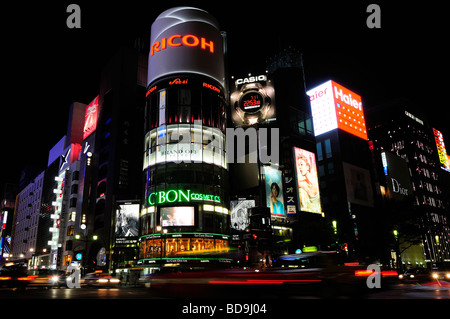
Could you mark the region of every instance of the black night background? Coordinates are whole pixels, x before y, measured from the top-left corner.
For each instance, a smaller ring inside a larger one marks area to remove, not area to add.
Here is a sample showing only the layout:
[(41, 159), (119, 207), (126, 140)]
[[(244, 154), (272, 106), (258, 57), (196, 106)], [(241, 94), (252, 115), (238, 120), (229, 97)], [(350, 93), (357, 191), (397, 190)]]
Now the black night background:
[[(381, 29), (369, 29), (366, 25), (367, 7), (372, 1), (282, 1), (256, 2), (228, 1), (219, 3), (214, 1), (192, 1), (187, 4), (207, 10), (216, 18), (228, 36), (228, 53), (229, 75), (263, 71), (267, 60), (289, 45), (303, 53), (307, 90), (331, 78), (362, 96), (364, 108), (370, 108), (391, 98), (404, 97), (409, 99), (427, 114), (433, 126), (443, 133), (445, 141), (450, 144), (448, 96), (448, 76), (450, 69), (445, 38), (448, 33), (445, 12), (434, 0), (425, 5), (402, 1), (375, 1), (381, 7)], [(16, 2), (8, 5), (4, 12), (9, 18), (2, 21), (3, 64), (2, 71), (4, 80), (1, 134), (2, 144), (2, 165), (0, 182), (17, 183), (21, 169), (27, 164), (46, 165), (48, 150), (64, 135), (69, 106), (74, 101), (88, 103), (98, 94), (99, 74), (104, 65), (120, 46), (133, 47), (138, 39), (148, 49), (150, 26), (159, 13), (168, 8), (187, 3), (176, 1), (129, 1), (125, 2), (91, 1), (75, 1), (81, 7), (81, 29), (70, 29), (66, 26), (67, 6), (74, 1), (47, 2)]]
[[(227, 36), (226, 70), (228, 77), (264, 74), (269, 60), (290, 47), (302, 53), (306, 91), (331, 79), (361, 96), (363, 110), (377, 111), (377, 106), (394, 99), (406, 99), (414, 114), (441, 132), (450, 152), (450, 118), (449, 87), (450, 61), (448, 12), (438, 1), (416, 2), (401, 0), (350, 0), (332, 1), (298, 0), (247, 1), (239, 0), (216, 1), (134, 0), (122, 1), (54, 0), (50, 1), (15, 1), (2, 6), (2, 104), (0, 110), (0, 144), (1, 148), (0, 185), (2, 193), (5, 185), (18, 185), (23, 169), (28, 166), (36, 167), (39, 172), (46, 169), (50, 149), (66, 134), (70, 106), (74, 101), (88, 104), (99, 94), (102, 70), (121, 47), (136, 48), (149, 55), (151, 25), (162, 12), (175, 6), (191, 6), (205, 10), (216, 19)], [(120, 290), (94, 289), (39, 290), (34, 297), (36, 307), (29, 307), (31, 313), (42, 308), (42, 300), (49, 300), (47, 311), (55, 306), (71, 310), (53, 315), (65, 315), (74, 310), (75, 315), (91, 316), (92, 309), (104, 315), (104, 310), (113, 311), (119, 307), (154, 315), (150, 308), (167, 311), (166, 317), (173, 314), (182, 319), (180, 308), (191, 304), (182, 300), (160, 300), (158, 296), (143, 307), (144, 302), (130, 299), (152, 299), (153, 295), (146, 295), (133, 287)], [(298, 304), (296, 299), (286, 300), (282, 297), (276, 297), (281, 299), (266, 303), (270, 307), (267, 318), (296, 312), (298, 317), (306, 309), (318, 309), (316, 314), (326, 309), (335, 315), (337, 311), (373, 311), (373, 304), (340, 300), (336, 303), (339, 307), (314, 307), (321, 305), (313, 300)], [(431, 306), (416, 303), (421, 297), (432, 299), (448, 298), (448, 290), (413, 291), (401, 285), (401, 289), (381, 292), (371, 299), (414, 299), (411, 304), (397, 304), (393, 307), (380, 307), (375, 310), (383, 314), (395, 308), (402, 312)], [(73, 3), (81, 7), (81, 28), (69, 29), (66, 22), (69, 15), (66, 8)], [(369, 4), (378, 4), (381, 10), (381, 28), (369, 28), (366, 21), (372, 12), (367, 12)], [(99, 299), (128, 299), (119, 306)], [(208, 304), (224, 308), (226, 300), (217, 301)], [(132, 180), (142, 189), (142, 179)], [(20, 298), (27, 299), (28, 295), (17, 293)], [(15, 300), (14, 305), (20, 305), (23, 300)], [(84, 299), (81, 303), (69, 299)]]

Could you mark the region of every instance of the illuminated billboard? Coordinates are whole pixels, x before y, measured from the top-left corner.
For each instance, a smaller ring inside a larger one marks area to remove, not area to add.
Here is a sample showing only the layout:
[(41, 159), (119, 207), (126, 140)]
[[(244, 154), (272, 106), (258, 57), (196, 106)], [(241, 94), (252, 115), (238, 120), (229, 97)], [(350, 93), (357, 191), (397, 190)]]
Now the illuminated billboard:
[(250, 224), (250, 219), (248, 213), (249, 208), (255, 207), (255, 200), (239, 200), (235, 201), (231, 201), (230, 204), (231, 224), (231, 228), (236, 230), (243, 231), (247, 229)]
[(133, 244), (137, 242), (139, 225), (138, 223), (139, 217), (140, 205), (137, 203), (122, 201), (124, 202), (118, 202), (116, 208), (115, 238), (116, 244)]
[(361, 99), (359, 95), (349, 90), (335, 82), (330, 80), (306, 92), (310, 96), (311, 109), (313, 120), (315, 136), (317, 136), (338, 128), (349, 133), (366, 140), (368, 139)]
[(234, 86), (230, 95), (232, 120), (234, 125), (241, 126), (251, 125), (268, 121), (275, 117), (275, 99), (274, 88), (265, 74), (243, 78), (234, 79)]
[(195, 211), (193, 206), (179, 206), (177, 207), (161, 207), (160, 212), (161, 224), (163, 227), (172, 226), (195, 226)]
[(85, 118), (83, 132), (83, 140), (96, 130), (97, 123), (99, 112), (98, 100), (99, 96), (97, 96), (86, 108), (85, 114)]
[(441, 168), (445, 170), (450, 172), (450, 156), (447, 154), (444, 142), (443, 136), (441, 132), (433, 128), (433, 131), (437, 148), (440, 164), (441, 162)]
[(295, 160), (297, 187), (299, 203), (299, 211), (302, 211), (316, 213), (322, 213), (318, 183), (318, 178), (315, 157), (315, 153), (307, 151), (300, 148), (294, 147), (294, 160)]
[(204, 163), (213, 164), (227, 169), (227, 161), (225, 149), (226, 145), (225, 143), (226, 139), (224, 134), (219, 129), (200, 125), (180, 124), (169, 124), (154, 129), (147, 133), (145, 137), (145, 149), (143, 167), (145, 169), (149, 166), (162, 163), (171, 162), (179, 163), (183, 162), (188, 163)]
[(264, 166), (265, 183), (266, 195), (266, 201), (267, 205), (270, 209), (271, 214), (276, 216), (285, 217), (286, 215), (284, 204), (283, 192), (282, 177), (282, 173), (281, 171), (270, 166)]
[(165, 11), (158, 16), (152, 25), (151, 30), (150, 51), (148, 62), (148, 86), (154, 81), (164, 76), (173, 74), (190, 73), (205, 75), (214, 79), (224, 87), (225, 80), (223, 40), (220, 32), (220, 28), (216, 20), (204, 10), (190, 7), (176, 7)]
[(388, 152), (382, 152), (381, 154), (383, 166), (386, 178), (386, 183), (387, 187), (386, 196), (391, 199), (402, 200), (409, 196), (411, 196), (413, 192), (413, 188), (410, 179), (409, 170), (405, 160), (398, 156), (392, 153)]

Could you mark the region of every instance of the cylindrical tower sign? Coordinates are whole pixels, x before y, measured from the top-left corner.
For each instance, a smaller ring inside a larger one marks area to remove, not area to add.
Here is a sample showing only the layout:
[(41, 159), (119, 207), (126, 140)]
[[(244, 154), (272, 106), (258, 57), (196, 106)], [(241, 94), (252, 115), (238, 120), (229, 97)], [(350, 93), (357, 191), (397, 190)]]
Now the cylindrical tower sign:
[(140, 216), (140, 256), (137, 264), (151, 266), (174, 262), (178, 263), (231, 262), (226, 258), (209, 258), (211, 252), (227, 251), (229, 244), (230, 214), (229, 210), (228, 173), (225, 139), (227, 102), (225, 93), (224, 44), (217, 21), (204, 10), (188, 7), (178, 7), (162, 12), (152, 25), (149, 57), (146, 114), (143, 175), (144, 181), (144, 204)]
[(197, 8), (187, 7), (177, 7), (165, 11), (158, 16), (151, 28), (150, 50), (148, 68), (148, 85), (152, 84), (155, 80), (167, 75), (186, 73), (191, 73), (205, 75), (215, 80), (224, 86), (225, 75), (224, 68), (224, 63), (223, 42), (217, 21), (205, 11)]

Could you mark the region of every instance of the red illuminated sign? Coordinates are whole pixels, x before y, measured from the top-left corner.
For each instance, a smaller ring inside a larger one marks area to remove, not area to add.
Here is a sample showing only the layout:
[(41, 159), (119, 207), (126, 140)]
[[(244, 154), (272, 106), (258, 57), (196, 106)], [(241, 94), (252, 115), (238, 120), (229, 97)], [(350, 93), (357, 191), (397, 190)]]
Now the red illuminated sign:
[(255, 92), (250, 92), (245, 94), (242, 98), (241, 103), (243, 109), (247, 112), (256, 112), (263, 106), (264, 100), (260, 93)]
[(181, 46), (196, 47), (200, 45), (201, 49), (205, 50), (209, 50), (209, 52), (214, 53), (214, 41), (208, 41), (203, 37), (198, 37), (192, 34), (188, 34), (183, 36), (178, 34), (171, 36), (167, 38), (163, 38), (159, 41), (155, 42), (151, 47), (150, 57), (156, 53), (166, 49), (169, 47), (177, 47)]
[(151, 87), (146, 94), (146, 97), (151, 93), (157, 89), (157, 88), (156, 84), (155, 86)]
[(203, 82), (203, 87), (209, 88), (210, 89), (218, 93), (220, 93), (220, 89), (215, 86), (205, 82)]
[(338, 128), (366, 140), (368, 139), (361, 99), (359, 95), (349, 90), (337, 83), (330, 80), (307, 92), (310, 97), (311, 107), (313, 118), (315, 134), (317, 136), (334, 129)]
[(99, 109), (98, 102), (98, 95), (86, 108), (85, 115), (85, 119), (83, 133), (83, 139), (84, 139), (90, 135), (90, 134), (96, 130)]
[(177, 78), (169, 82), (169, 85), (181, 85), (188, 84), (188, 79), (183, 79), (183, 80), (179, 78)]
[(337, 121), (338, 128), (366, 140), (368, 139), (362, 107), (361, 97), (353, 92), (331, 80), (333, 89)]
[(433, 131), (437, 148), (440, 163), (441, 163), (443, 169), (449, 171), (450, 171), (450, 158), (447, 153), (446, 150), (443, 137), (443, 134), (439, 131), (433, 128)]

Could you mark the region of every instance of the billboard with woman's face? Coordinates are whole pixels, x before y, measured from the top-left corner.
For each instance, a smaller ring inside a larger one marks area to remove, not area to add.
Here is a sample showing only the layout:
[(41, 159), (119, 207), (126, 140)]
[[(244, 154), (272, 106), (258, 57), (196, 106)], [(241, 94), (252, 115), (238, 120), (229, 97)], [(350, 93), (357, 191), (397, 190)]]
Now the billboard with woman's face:
[(280, 170), (273, 168), (269, 166), (264, 166), (265, 183), (266, 193), (266, 201), (267, 205), (270, 209), (271, 214), (275, 216), (285, 217), (286, 215), (284, 204), (283, 192), (282, 183), (282, 175)]
[(315, 157), (314, 153), (295, 147), (294, 148), (294, 156), (296, 171), (297, 188), (298, 192), (299, 206), (299, 210), (302, 211), (316, 213), (322, 213), (320, 200), (320, 196), (318, 182), (318, 178)]

